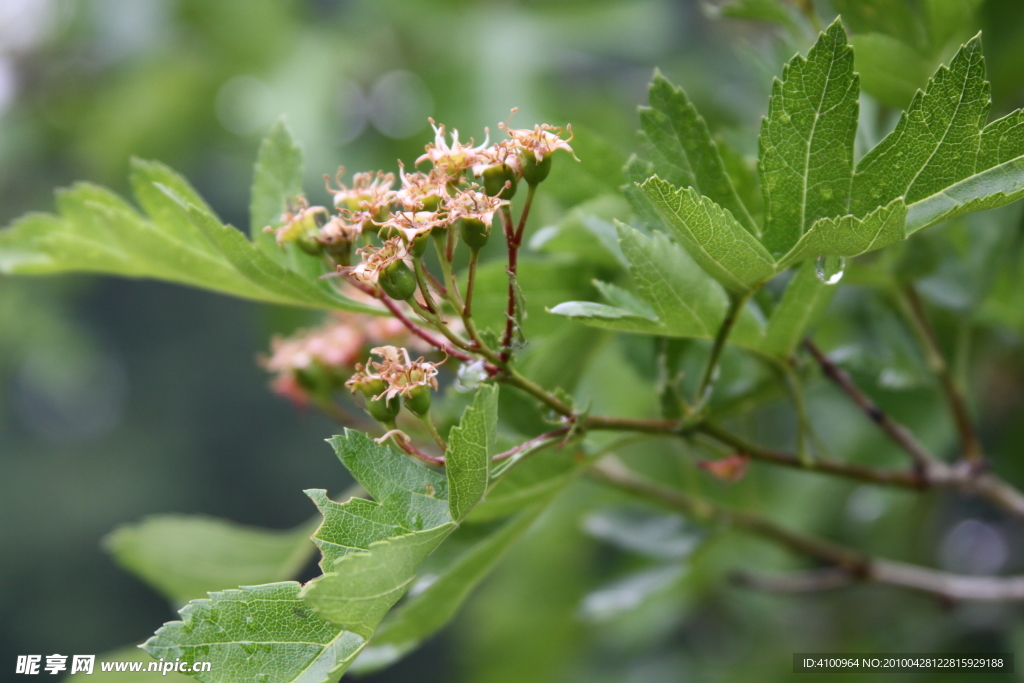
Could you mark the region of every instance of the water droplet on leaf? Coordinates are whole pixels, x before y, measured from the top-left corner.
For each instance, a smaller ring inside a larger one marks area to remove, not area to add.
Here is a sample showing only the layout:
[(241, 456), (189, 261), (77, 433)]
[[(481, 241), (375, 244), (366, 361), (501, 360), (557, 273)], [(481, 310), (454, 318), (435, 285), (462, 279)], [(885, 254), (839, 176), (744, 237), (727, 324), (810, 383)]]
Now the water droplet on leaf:
[(844, 274), (846, 263), (846, 257), (829, 255), (822, 255), (817, 258), (815, 265), (815, 271), (816, 275), (820, 281), (827, 285), (833, 285), (838, 283), (842, 278)]

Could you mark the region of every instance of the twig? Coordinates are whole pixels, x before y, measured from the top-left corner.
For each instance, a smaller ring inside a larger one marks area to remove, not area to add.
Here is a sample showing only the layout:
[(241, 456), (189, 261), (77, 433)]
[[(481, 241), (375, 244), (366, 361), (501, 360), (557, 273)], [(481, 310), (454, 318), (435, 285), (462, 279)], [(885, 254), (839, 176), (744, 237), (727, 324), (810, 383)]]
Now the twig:
[(957, 575), (929, 568), (871, 556), (827, 540), (796, 533), (758, 515), (721, 506), (708, 500), (691, 496), (633, 473), (614, 458), (605, 458), (590, 468), (592, 475), (616, 487), (683, 513), (703, 523), (720, 522), (751, 533), (840, 569), (853, 578), (911, 589), (941, 597), (948, 600), (972, 600), (995, 601), (1024, 600), (1024, 576), (1000, 577), (976, 577)]
[(508, 450), (493, 456), (492, 460), (496, 462), (504, 460), (516, 455), (524, 451), (538, 447), (545, 444), (545, 442), (559, 440), (571, 430), (567, 427), (557, 429), (537, 436), (522, 443)]
[(511, 348), (515, 330), (516, 310), (516, 281), (518, 261), (518, 250), (520, 246), (535, 193), (536, 185), (530, 183), (517, 229), (513, 229), (511, 213), (507, 205), (502, 206), (501, 212), (508, 250), (508, 269), (509, 279), (506, 327), (503, 339), (500, 357), (503, 363), (508, 361), (511, 356)]
[(712, 422), (707, 421), (695, 426), (693, 430), (707, 435), (741, 453), (748, 455), (753, 459), (791, 468), (845, 477), (851, 479), (879, 484), (915, 489), (927, 488), (933, 481), (925, 478), (920, 472), (913, 470), (890, 470), (875, 468), (837, 460), (819, 458), (806, 462), (796, 454), (761, 447), (746, 441)]
[(810, 339), (806, 339), (804, 345), (821, 367), (824, 374), (843, 390), (856, 405), (914, 460), (916, 465), (926, 476), (940, 461), (919, 443), (906, 427), (894, 421), (883, 411), (862, 391), (857, 387), (847, 372), (835, 365)]
[(755, 290), (752, 289), (749, 293), (742, 295), (729, 294), (729, 304), (725, 318), (721, 324), (717, 333), (693, 402), (698, 406), (705, 405), (709, 396), (708, 392), (715, 378), (715, 372), (718, 367), (720, 357), (733, 328), (743, 308)]
[(964, 398), (956, 383), (954, 376), (943, 354), (935, 331), (929, 320), (920, 297), (912, 284), (907, 284), (902, 290), (902, 300), (905, 316), (918, 337), (924, 349), (927, 363), (939, 381), (962, 442), (963, 458), (979, 466), (984, 461), (983, 450)]
[(847, 570), (837, 567), (826, 567), (819, 569), (781, 574), (769, 574), (739, 570), (731, 573), (730, 578), (735, 585), (754, 590), (775, 593), (803, 593), (829, 590), (847, 586), (857, 578)]

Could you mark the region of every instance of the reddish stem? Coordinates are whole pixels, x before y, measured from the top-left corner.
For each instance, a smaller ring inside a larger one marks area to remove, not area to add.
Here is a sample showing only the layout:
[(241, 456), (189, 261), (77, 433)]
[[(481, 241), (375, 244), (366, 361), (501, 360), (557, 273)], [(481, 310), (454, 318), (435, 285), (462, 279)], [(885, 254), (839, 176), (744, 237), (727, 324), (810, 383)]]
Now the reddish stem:
[(467, 354), (434, 337), (407, 317), (398, 306), (396, 302), (380, 291), (362, 283), (352, 277), (348, 279), (363, 292), (380, 300), (394, 317), (400, 321), (415, 335), (449, 356), (469, 363), (473, 358)]

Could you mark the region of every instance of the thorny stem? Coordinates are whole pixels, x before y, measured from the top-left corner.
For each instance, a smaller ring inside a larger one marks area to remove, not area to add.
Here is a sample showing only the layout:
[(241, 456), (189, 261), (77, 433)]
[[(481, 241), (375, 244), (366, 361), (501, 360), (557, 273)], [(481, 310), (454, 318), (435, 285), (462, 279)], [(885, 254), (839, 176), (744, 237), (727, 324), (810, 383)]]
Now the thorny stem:
[(753, 534), (847, 572), (851, 578), (912, 589), (950, 600), (978, 600), (991, 601), (1024, 600), (1024, 576), (1000, 577), (978, 577), (957, 575), (929, 568), (871, 556), (827, 540), (794, 532), (758, 515), (722, 506), (705, 499), (689, 495), (636, 474), (612, 456), (593, 465), (589, 470), (592, 476), (625, 491), (683, 513), (697, 521), (708, 523), (719, 522)]
[(983, 461), (983, 451), (962, 393), (958, 387), (950, 367), (942, 353), (936, 333), (928, 318), (921, 300), (914, 286), (909, 283), (902, 288), (901, 302), (905, 316), (921, 342), (929, 367), (938, 378), (962, 442), (963, 458), (974, 465), (980, 465)]

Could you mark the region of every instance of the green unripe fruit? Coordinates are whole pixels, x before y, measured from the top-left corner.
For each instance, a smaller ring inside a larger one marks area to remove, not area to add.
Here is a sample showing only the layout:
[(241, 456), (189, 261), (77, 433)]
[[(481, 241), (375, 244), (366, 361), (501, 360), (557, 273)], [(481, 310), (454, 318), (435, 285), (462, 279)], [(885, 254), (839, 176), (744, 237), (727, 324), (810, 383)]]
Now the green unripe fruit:
[(349, 266), (351, 262), (352, 248), (352, 243), (346, 240), (339, 240), (324, 242), (323, 245), (324, 250), (334, 264), (342, 266)]
[(421, 202), (423, 206), (422, 211), (431, 212), (435, 212), (440, 208), (441, 202), (441, 197), (434, 195), (429, 195), (422, 198)]
[(303, 236), (296, 239), (296, 243), (301, 250), (305, 253), (312, 256), (318, 256), (322, 253), (323, 247), (321, 243), (309, 236)]
[(354, 386), (368, 400), (383, 393), (386, 389), (386, 384), (382, 379), (376, 378), (367, 378), (363, 376), (363, 380)]
[(536, 185), (546, 179), (550, 172), (551, 168), (551, 155), (546, 156), (542, 161), (537, 162), (535, 156), (532, 152), (528, 151), (520, 157), (520, 161), (523, 179), (530, 185)]
[(378, 399), (367, 398), (366, 405), (367, 412), (377, 421), (384, 424), (392, 424), (401, 410), (402, 401), (398, 395), (389, 400), (385, 396)]
[(471, 249), (477, 250), (483, 247), (488, 241), (490, 230), (490, 226), (486, 224), (481, 220), (474, 218), (462, 218), (460, 221), (460, 233), (463, 240)]
[(408, 396), (405, 401), (405, 407), (417, 416), (424, 417), (429, 411), (431, 406), (432, 396), (430, 388), (426, 386), (417, 386), (410, 391)]
[(491, 166), (482, 173), (484, 190), (487, 195), (504, 199), (511, 199), (515, 194), (517, 187), (517, 179), (512, 168), (506, 164), (502, 164), (498, 166)]
[(386, 294), (393, 299), (403, 301), (412, 297), (417, 288), (416, 276), (403, 261), (399, 260), (387, 266), (379, 275), (378, 282)]
[(428, 245), (428, 239), (433, 229), (432, 230), (416, 236), (411, 244), (410, 251), (414, 257), (422, 257), (426, 250)]

